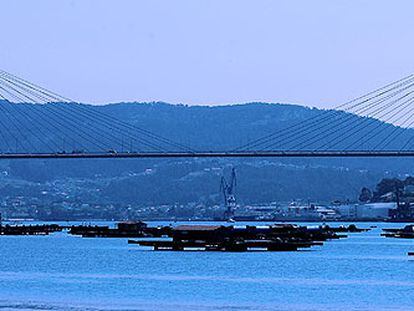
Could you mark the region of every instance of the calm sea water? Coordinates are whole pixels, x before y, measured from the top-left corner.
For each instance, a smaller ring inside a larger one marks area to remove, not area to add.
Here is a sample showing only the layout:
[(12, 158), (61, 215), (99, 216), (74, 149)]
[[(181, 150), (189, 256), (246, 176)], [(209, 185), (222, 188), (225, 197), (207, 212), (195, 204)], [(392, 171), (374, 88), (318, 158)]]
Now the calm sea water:
[[(382, 227), (400, 227), (404, 224), (373, 224), (379, 227), (367, 233), (353, 234), (347, 239), (332, 241), (306, 251), (281, 253), (275, 252), (235, 253), (205, 252), (156, 252), (134, 245), (128, 245), (126, 239), (84, 239), (60, 233), (43, 237), (0, 237), (0, 310), (251, 310), (414, 310), (414, 261), (407, 256), (408, 251), (414, 251), (413, 240), (387, 239), (379, 236)], [(368, 227), (372, 224), (364, 223), (360, 227)]]

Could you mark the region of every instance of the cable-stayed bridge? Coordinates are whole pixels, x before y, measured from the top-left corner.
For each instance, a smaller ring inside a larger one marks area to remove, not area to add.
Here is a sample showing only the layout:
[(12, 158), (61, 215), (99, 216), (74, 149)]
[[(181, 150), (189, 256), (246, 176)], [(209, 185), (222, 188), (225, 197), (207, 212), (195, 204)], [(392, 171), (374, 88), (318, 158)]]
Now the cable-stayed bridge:
[(152, 132), (150, 129), (144, 128), (125, 122), (89, 105), (80, 104), (0, 69), (0, 159), (41, 158), (163, 158), (186, 157), (405, 157), (414, 156), (414, 104), (414, 75), (410, 75), (329, 110), (325, 110), (307, 119), (274, 131), (240, 146), (230, 146), (224, 150), (201, 150), (195, 146), (188, 146)]

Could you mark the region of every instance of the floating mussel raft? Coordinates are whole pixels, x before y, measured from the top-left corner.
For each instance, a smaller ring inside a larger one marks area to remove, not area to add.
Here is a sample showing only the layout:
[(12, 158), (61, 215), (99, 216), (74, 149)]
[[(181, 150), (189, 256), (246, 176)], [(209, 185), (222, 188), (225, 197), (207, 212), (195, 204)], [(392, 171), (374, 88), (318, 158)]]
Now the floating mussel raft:
[(399, 238), (410, 239), (414, 239), (414, 225), (407, 225), (403, 228), (399, 229), (383, 229), (384, 233), (380, 234), (383, 236), (391, 238)]
[(62, 231), (64, 229), (60, 226), (55, 224), (50, 224), (52, 225), (0, 225), (0, 235), (48, 235), (51, 233)]
[[(380, 234), (383, 236), (389, 238), (395, 238), (410, 239), (414, 239), (414, 225), (406, 225), (405, 227), (398, 229), (393, 228), (389, 229), (383, 229), (384, 233)], [(408, 256), (414, 256), (414, 252), (408, 252)]]
[[(14, 226), (10, 225), (0, 226), (0, 235), (47, 235), (51, 233), (66, 230), (69, 234), (97, 238), (142, 238), (138, 240), (128, 240), (128, 243), (151, 247), (155, 250), (170, 250), (179, 251), (190, 250), (223, 251), (236, 251), (241, 252), (253, 250), (282, 251), (295, 251), (317, 245), (322, 245), (324, 241), (347, 237), (341, 233), (354, 232), (362, 232), (370, 229), (360, 229), (353, 225), (332, 228), (325, 225), (308, 227), (289, 224), (278, 224), (267, 226), (234, 226), (212, 225), (181, 225), (176, 227), (168, 226), (149, 227), (145, 222), (135, 221), (137, 222), (119, 222), (114, 229), (107, 226), (84, 225), (70, 226), (61, 226), (56, 224), (48, 225), (26, 225)], [(163, 237), (162, 239), (153, 239)]]
[(140, 221), (128, 221), (126, 222), (118, 222), (115, 228), (111, 228), (108, 226), (95, 226), (89, 225), (71, 226), (69, 229), (69, 234), (75, 235), (79, 235), (83, 237), (104, 238), (126, 238), (149, 237), (155, 237), (168, 236), (172, 230), (170, 226), (149, 227), (146, 223)]
[(152, 239), (142, 240), (129, 240), (129, 244), (137, 244), (141, 246), (148, 246), (156, 250), (182, 251), (187, 250), (224, 251), (236, 251), (241, 252), (255, 250), (280, 251), (296, 251), (300, 249), (309, 248), (316, 245), (322, 245), (324, 241), (348, 237), (337, 232), (359, 232), (368, 230), (366, 229), (359, 229), (352, 225), (346, 227), (330, 228), (329, 226), (307, 227), (288, 224), (280, 224), (282, 225), (260, 226), (242, 226), (244, 227), (230, 226), (192, 225), (182, 225), (172, 228), (169, 239), (156, 240)]

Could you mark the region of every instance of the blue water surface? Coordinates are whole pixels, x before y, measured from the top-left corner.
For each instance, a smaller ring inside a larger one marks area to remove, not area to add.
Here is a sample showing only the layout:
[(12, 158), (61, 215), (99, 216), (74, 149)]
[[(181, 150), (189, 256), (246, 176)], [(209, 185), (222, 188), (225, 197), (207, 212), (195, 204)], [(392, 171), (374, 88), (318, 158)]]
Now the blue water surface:
[(414, 251), (414, 241), (380, 237), (381, 227), (401, 227), (405, 224), (376, 224), (362, 223), (360, 227), (379, 226), (366, 233), (350, 234), (349, 238), (327, 242), (322, 246), (299, 252), (262, 252), (240, 253), (208, 252), (162, 252), (127, 244), (127, 239), (117, 239), (81, 238), (58, 233), (47, 236), (0, 236), (0, 310), (251, 310), (414, 310), (414, 260), (407, 256), (407, 251)]

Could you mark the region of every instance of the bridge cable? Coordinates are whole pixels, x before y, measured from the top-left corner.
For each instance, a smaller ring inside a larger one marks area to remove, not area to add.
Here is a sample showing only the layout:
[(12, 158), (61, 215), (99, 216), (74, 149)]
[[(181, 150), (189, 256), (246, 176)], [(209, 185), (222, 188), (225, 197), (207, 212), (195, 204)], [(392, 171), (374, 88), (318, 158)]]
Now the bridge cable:
[[(359, 121), (355, 118), (355, 114), (359, 114), (367, 112), (373, 114), (369, 110), (376, 107), (395, 96), (404, 91), (413, 85), (413, 83), (407, 87), (405, 87), (392, 93), (377, 100), (368, 104), (364, 102), (365, 106), (360, 107), (352, 113), (348, 113), (338, 124), (336, 119), (331, 118), (325, 119), (326, 123), (321, 125), (320, 123), (316, 122), (310, 127), (308, 127), (305, 131), (299, 132), (295, 132), (287, 137), (282, 139), (283, 142), (288, 138), (293, 138), (294, 136), (298, 136), (303, 139), (310, 134), (314, 134), (315, 130), (319, 133), (324, 127), (328, 127), (332, 130), (331, 125), (335, 125), (337, 127), (349, 121), (354, 122), (354, 124)], [(270, 148), (282, 141), (279, 140), (271, 144), (267, 144), (264, 148)], [(298, 144), (291, 148), (297, 148), (301, 145)], [(335, 115), (344, 113), (343, 111), (339, 111)], [(376, 112), (380, 111), (377, 108)], [(312, 139), (315, 140), (316, 136)], [(381, 95), (385, 95), (385, 93)], [(306, 141), (309, 142), (309, 140)]]
[[(356, 105), (362, 104), (376, 97), (380, 96), (388, 91), (387, 89), (392, 87), (392, 90), (400, 86), (400, 83), (411, 82), (414, 76), (414, 74), (410, 74), (410, 75), (379, 88), (366, 94), (351, 100), (332, 109), (324, 110), (323, 115), (329, 114), (333, 111), (338, 110), (347, 110), (346, 107), (356, 102), (359, 102)], [(303, 121), (301, 121), (280, 131), (276, 131), (271, 134), (265, 136), (252, 141), (235, 149), (234, 151), (241, 150), (246, 150), (250, 147), (255, 147), (261, 144), (265, 140), (271, 140), (273, 137), (282, 134), (280, 132), (289, 131), (298, 127), (303, 128), (307, 126)], [(306, 120), (305, 122), (309, 122), (314, 120), (317, 122), (321, 115), (317, 115), (313, 117)], [(362, 103), (358, 101), (363, 100)]]
[[(125, 127), (138, 131), (142, 134), (158, 140), (180, 148), (184, 150), (192, 150), (189, 147), (172, 141), (168, 139), (136, 126), (123, 122), (118, 119), (101, 112), (94, 109), (92, 112), (95, 118), (100, 114), (101, 118), (105, 118), (111, 122), (115, 122), (119, 125)], [(21, 83), (38, 91), (50, 97), (55, 99), (55, 101), (62, 101), (70, 103), (74, 103), (74, 101), (59, 95), (53, 92), (41, 87), (36, 85), (21, 78), (15, 76), (3, 70), (0, 71), (12, 78), (17, 80)], [(87, 106), (79, 104), (83, 110), (87, 110)]]

